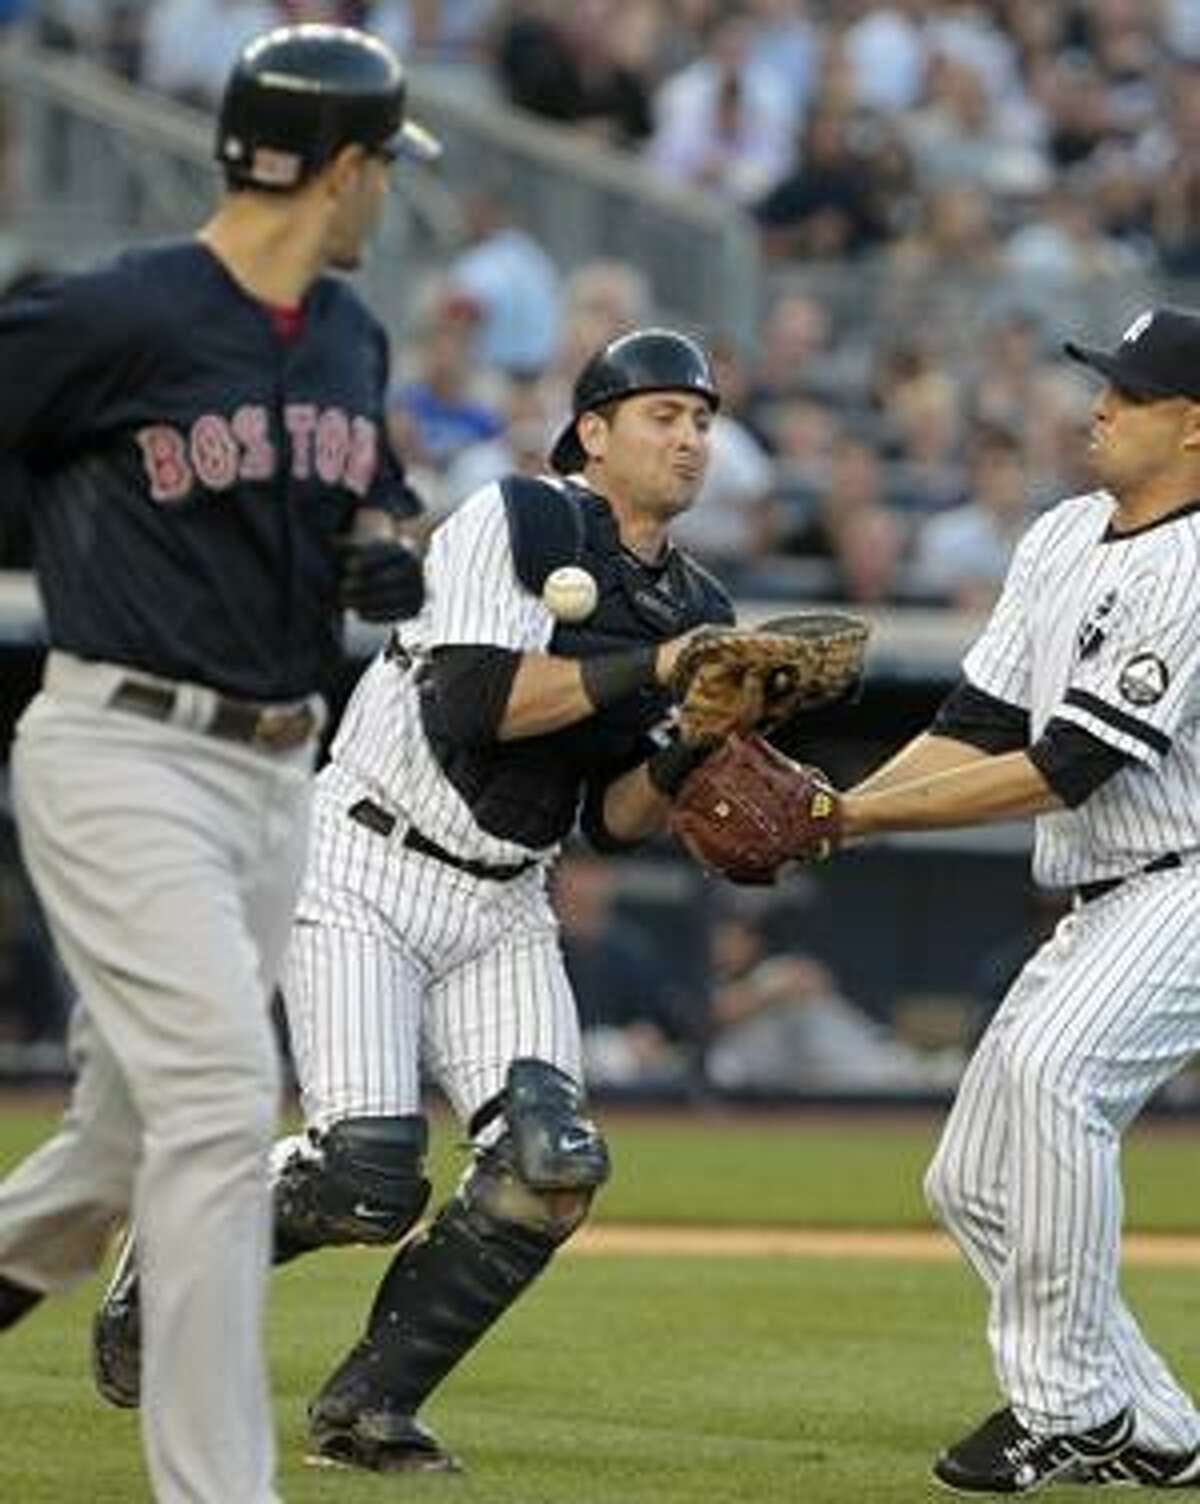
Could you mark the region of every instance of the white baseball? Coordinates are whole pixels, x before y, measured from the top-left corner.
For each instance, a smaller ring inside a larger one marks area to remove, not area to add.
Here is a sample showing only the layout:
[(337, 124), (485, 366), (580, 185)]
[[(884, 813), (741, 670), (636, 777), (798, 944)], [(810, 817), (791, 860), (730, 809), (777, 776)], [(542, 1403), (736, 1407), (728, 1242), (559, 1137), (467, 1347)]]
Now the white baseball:
[(582, 621), (592, 614), (598, 602), (598, 590), (595, 579), (589, 572), (579, 566), (565, 565), (554, 569), (547, 578), (542, 589), (541, 600), (556, 619), (567, 622)]

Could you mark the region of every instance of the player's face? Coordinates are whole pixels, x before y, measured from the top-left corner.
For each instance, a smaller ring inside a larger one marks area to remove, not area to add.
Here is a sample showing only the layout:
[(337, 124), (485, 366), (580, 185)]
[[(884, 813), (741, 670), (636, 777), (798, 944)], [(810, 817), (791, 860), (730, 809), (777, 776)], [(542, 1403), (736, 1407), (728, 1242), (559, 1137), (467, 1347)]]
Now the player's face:
[(685, 511), (693, 502), (704, 479), (708, 461), (713, 414), (707, 400), (688, 392), (645, 393), (625, 399), (614, 409), (609, 422), (595, 425), (608, 490), (638, 509), (666, 519)]
[(1188, 427), (1191, 404), (1184, 398), (1141, 399), (1110, 385), (1101, 392), (1093, 410), (1088, 449), (1089, 459), (1100, 482), (1116, 494), (1131, 492), (1168, 474), (1185, 456), (1183, 441)]
[(362, 264), (367, 245), (378, 225), (390, 183), (390, 158), (361, 148), (351, 148), (336, 181), (336, 199), (327, 245), (327, 260), (329, 265), (339, 270), (355, 270)]

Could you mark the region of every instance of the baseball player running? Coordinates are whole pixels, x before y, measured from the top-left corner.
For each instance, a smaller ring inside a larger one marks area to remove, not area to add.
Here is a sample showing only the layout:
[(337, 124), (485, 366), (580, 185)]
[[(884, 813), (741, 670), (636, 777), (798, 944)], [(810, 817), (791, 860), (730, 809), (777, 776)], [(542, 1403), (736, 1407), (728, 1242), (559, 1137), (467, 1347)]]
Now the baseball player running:
[(1143, 1335), (1118, 1290), (1121, 1135), (1151, 1095), (1200, 1049), (1200, 445), (1200, 317), (1161, 307), (1137, 318), (1112, 353), (1069, 345), (1066, 351), (1107, 378), (1093, 414), (1091, 452), (1101, 489), (1064, 501), (1034, 523), (1021, 544), (990, 622), (964, 661), (965, 676), (930, 728), (843, 800), (844, 832), (851, 837), (1036, 814), (1035, 876), (1046, 885), (1074, 888), (1074, 908), (1016, 980), (970, 1062), (926, 1182), (928, 1199), (990, 1291), (989, 1341), (1005, 1405), (934, 1463), (936, 1479), (959, 1492), (1030, 1492), (1060, 1476), (1165, 1488), (1200, 1486), (1200, 1415)]
[(163, 1504), (267, 1504), (277, 1498), (260, 1328), (270, 1232), (267, 1162), (278, 1097), (278, 1064), (266, 1005), (281, 968), (306, 846), (313, 754), (324, 711), (317, 690), (338, 650), (339, 599), (380, 620), (417, 611), (424, 596), (419, 563), (393, 538), (344, 546), (358, 517), (387, 530), (414, 502), (381, 445), (385, 337), (353, 293), (322, 270), (356, 266), (386, 191), (386, 161), (399, 146), (429, 151), (428, 139), (404, 123), (405, 81), (393, 55), (358, 32), (300, 27), (255, 41), (235, 68), (221, 113), (217, 146), (230, 191), (195, 239), (131, 253), (89, 274), (45, 283), (0, 307), (0, 448), (20, 454), (31, 471), (38, 572), (52, 640), (42, 689), (19, 723), (13, 759), (14, 800), (23, 852), (79, 998), (72, 1025), (78, 1084), (60, 1132), (0, 1183), (0, 1328), (98, 1268), (113, 1224), (136, 1211), (144, 1279), (145, 1452), (154, 1495)]
[[(458, 1464), (414, 1417), (427, 1396), (541, 1271), (582, 1220), (609, 1167), (605, 1144), (583, 1108), (578, 1022), (546, 889), (547, 867), (578, 816), (594, 846), (614, 852), (657, 831), (693, 754), (659, 735), (669, 704), (663, 686), (691, 627), (733, 618), (725, 592), (668, 543), (669, 522), (693, 501), (704, 475), (718, 393), (707, 357), (689, 338), (648, 329), (615, 340), (587, 364), (574, 389), (574, 417), (552, 453), (560, 479), (512, 478), (477, 491), (435, 533), (427, 563), (430, 596), (422, 615), (401, 627), (358, 684), (318, 783), (313, 844), (289, 953), (285, 991), (308, 1134), (280, 1146), (275, 1187), (277, 1257), (332, 1243), (399, 1241), (418, 1221), (428, 1198), (419, 1066), (440, 1083), (474, 1144), (473, 1164), (427, 1228), (403, 1244), (380, 1283), (362, 1336), (310, 1406), (313, 1452), (323, 1460), (380, 1471), (451, 1470)], [(97, 1334), (111, 1358), (105, 1392), (119, 1403), (136, 1402), (136, 1367), (127, 1361), (135, 1290), (127, 1269), (101, 1309)]]

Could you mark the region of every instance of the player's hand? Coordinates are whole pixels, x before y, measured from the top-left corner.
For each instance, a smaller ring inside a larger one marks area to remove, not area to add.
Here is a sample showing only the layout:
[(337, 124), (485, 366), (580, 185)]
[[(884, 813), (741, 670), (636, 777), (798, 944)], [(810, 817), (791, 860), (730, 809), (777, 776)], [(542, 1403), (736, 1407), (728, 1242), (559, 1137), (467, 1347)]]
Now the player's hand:
[(369, 622), (389, 622), (411, 617), (420, 611), (426, 597), (422, 564), (417, 552), (404, 542), (396, 539), (344, 539), (338, 546), (343, 561), (339, 588), (339, 603)]
[(655, 661), (655, 674), (659, 683), (665, 685), (670, 683), (677, 660), (684, 649), (696, 636), (712, 629), (708, 624), (701, 624), (685, 633), (660, 643), (657, 650)]

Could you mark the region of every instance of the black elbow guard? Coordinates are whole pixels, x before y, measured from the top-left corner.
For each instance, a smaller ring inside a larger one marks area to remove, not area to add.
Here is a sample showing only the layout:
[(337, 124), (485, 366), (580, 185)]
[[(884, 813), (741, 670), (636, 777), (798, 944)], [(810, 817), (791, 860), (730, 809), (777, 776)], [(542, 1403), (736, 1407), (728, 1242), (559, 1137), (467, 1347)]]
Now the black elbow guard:
[(456, 746), (477, 747), (495, 742), (506, 708), (522, 655), (512, 650), (491, 646), (468, 645), (437, 647), (432, 652), (423, 688), (426, 712), (440, 735)]

